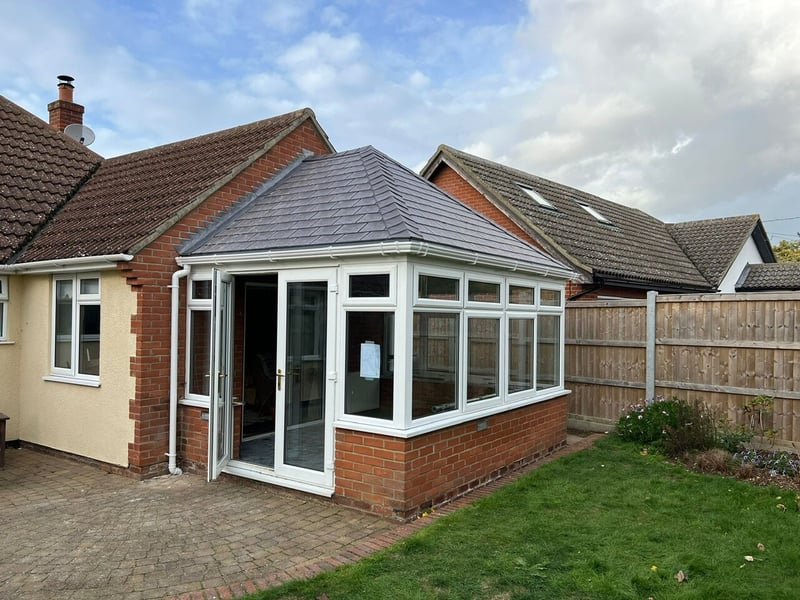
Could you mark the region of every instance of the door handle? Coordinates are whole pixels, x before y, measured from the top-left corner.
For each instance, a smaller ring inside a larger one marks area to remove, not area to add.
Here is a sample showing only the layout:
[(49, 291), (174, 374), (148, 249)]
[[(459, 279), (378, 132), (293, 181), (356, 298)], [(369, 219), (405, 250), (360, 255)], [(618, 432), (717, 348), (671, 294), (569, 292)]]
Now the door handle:
[(284, 376), (281, 369), (278, 369), (276, 374), (277, 384), (277, 390), (281, 392), (281, 385), (282, 379)]

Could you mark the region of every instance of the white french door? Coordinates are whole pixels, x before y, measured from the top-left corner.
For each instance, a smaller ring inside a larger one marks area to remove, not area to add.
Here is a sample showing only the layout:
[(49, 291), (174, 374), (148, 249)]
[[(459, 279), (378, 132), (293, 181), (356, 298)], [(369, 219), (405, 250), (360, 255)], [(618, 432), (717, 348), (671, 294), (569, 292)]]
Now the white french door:
[(231, 347), (232, 315), (232, 277), (224, 272), (214, 268), (212, 282), (211, 338), (209, 429), (209, 440), (208, 481), (216, 479), (232, 457), (233, 426), (232, 387), (232, 354)]
[(336, 299), (336, 269), (303, 269), (280, 272), (278, 280), (278, 315), (277, 338), (275, 474), (311, 484), (329, 487), (333, 485), (333, 397), (336, 374), (334, 362)]

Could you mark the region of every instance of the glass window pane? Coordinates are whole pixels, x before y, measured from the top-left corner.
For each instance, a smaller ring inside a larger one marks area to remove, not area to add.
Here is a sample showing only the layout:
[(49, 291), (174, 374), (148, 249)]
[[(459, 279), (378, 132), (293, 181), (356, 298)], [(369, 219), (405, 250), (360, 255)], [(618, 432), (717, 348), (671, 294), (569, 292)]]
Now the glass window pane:
[(78, 372), (82, 374), (99, 376), (100, 352), (100, 305), (81, 305), (79, 309), (79, 339), (78, 344), (79, 356), (78, 360), (79, 364)]
[(190, 350), (189, 373), (189, 393), (205, 396), (209, 396), (210, 356), (210, 329), (211, 311), (205, 311), (191, 310), (190, 315)]
[(393, 416), (394, 358), (394, 312), (347, 312), (345, 402), (345, 413), (362, 416), (391, 420)]
[(99, 279), (95, 278), (90, 279), (80, 279), (80, 295), (95, 295), (99, 294)]
[(56, 285), (55, 330), (54, 363), (55, 367), (68, 369), (72, 367), (72, 318), (73, 282), (69, 280), (57, 280)]
[(7, 293), (6, 286), (6, 280), (4, 277), (0, 277), (0, 298), (5, 298)]
[(212, 282), (209, 280), (192, 281), (192, 299), (199, 300), (210, 300), (211, 296)]
[(534, 318), (509, 318), (508, 381), (508, 392), (513, 393), (533, 389), (533, 364)]
[(534, 292), (534, 288), (532, 287), (513, 285), (509, 285), (509, 304), (528, 305), (533, 305), (535, 301)]
[(500, 284), (487, 282), (475, 281), (469, 281), (468, 288), (468, 300), (474, 302), (500, 303)]
[(560, 317), (555, 315), (543, 315), (538, 318), (537, 363), (537, 390), (553, 387), (560, 385), (560, 351), (561, 347), (560, 338)]
[(445, 300), (459, 300), (459, 280), (457, 279), (427, 275), (419, 275), (419, 298)]
[(559, 290), (545, 289), (541, 289), (540, 294), (541, 301), (541, 305), (546, 306), (561, 306), (561, 293)]
[(468, 323), (468, 362), (467, 401), (471, 402), (497, 396), (499, 388), (499, 350), (500, 320), (495, 318), (469, 318)]
[(349, 296), (352, 298), (388, 298), (389, 294), (390, 274), (385, 274), (349, 275)]
[(0, 339), (5, 339), (5, 322), (4, 318), (5, 314), (5, 302), (0, 302)]
[(456, 409), (458, 389), (459, 315), (450, 313), (435, 313), (415, 312), (413, 319), (413, 365), (412, 388), (412, 418), (415, 419)]

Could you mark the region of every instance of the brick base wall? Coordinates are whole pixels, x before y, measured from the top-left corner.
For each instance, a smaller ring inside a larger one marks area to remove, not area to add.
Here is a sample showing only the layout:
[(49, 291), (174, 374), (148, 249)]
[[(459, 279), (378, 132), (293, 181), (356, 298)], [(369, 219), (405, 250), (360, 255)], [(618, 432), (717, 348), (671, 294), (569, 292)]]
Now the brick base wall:
[(436, 506), (496, 479), (505, 473), (533, 462), (551, 453), (566, 443), (567, 396), (557, 398), (408, 439), (341, 429), (336, 430), (335, 465), (336, 480), (335, 495), (338, 502), (381, 514), (407, 519), (432, 506)]

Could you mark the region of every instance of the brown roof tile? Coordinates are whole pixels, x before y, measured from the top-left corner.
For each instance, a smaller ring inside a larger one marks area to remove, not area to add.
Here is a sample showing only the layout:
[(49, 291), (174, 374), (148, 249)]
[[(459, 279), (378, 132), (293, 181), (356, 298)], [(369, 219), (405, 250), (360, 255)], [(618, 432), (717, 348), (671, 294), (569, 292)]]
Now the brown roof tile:
[(284, 136), (314, 114), (308, 108), (283, 115), (182, 141), (106, 160), (80, 191), (22, 253), (16, 262), (26, 262), (62, 258), (128, 253), (134, 253), (154, 236), (162, 232), (202, 201), (205, 194), (227, 181), (241, 168), (254, 160)]
[(0, 95), (0, 263), (7, 262), (78, 188), (102, 160), (100, 156), (51, 127), (46, 123)]
[[(668, 224), (669, 231), (688, 256), (709, 282), (716, 287), (720, 284), (745, 243), (760, 225), (760, 217), (756, 214), (731, 217), (710, 219)], [(763, 258), (771, 261), (772, 256)]]
[(736, 291), (768, 291), (791, 290), (800, 290), (800, 262), (792, 262), (788, 263), (771, 263), (748, 265), (745, 269), (736, 287)]
[[(502, 205), (509, 206), (523, 217), (527, 226), (547, 249), (579, 270), (589, 270), (595, 278), (626, 282), (638, 286), (651, 286), (656, 289), (684, 289), (688, 291), (708, 291), (712, 288), (671, 235), (665, 223), (637, 209), (630, 208), (564, 185), (442, 145), (439, 150), (442, 156), (486, 194)], [(552, 208), (542, 206), (524, 192), (520, 185), (533, 189), (551, 204)], [(600, 222), (580, 205), (590, 206), (610, 222)], [(436, 167), (435, 156), (426, 167), (426, 172)]]

